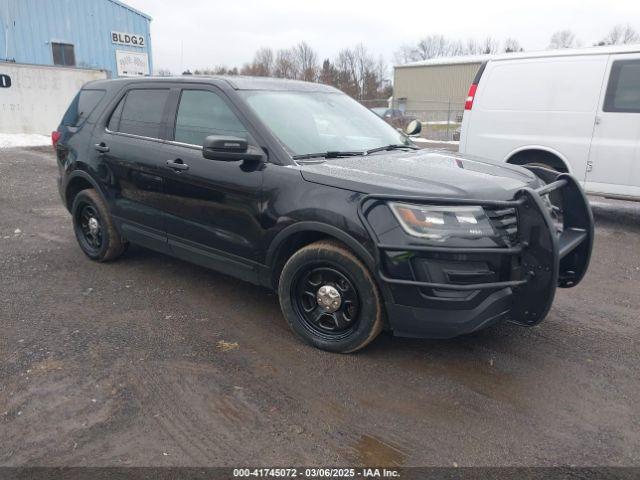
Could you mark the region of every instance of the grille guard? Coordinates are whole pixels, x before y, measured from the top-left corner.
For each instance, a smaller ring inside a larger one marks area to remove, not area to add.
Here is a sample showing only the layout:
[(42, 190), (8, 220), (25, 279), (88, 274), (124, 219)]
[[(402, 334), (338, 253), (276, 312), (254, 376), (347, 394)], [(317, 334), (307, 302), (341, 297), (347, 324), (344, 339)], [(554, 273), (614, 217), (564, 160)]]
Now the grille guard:
[[(358, 205), (358, 216), (374, 244), (374, 251), (377, 268), (376, 274), (380, 281), (390, 284), (459, 291), (495, 290), (509, 288), (513, 290), (513, 303), (510, 318), (513, 322), (528, 326), (535, 325), (544, 319), (552, 304), (556, 287), (567, 288), (577, 285), (585, 275), (589, 264), (594, 239), (594, 225), (592, 213), (585, 195), (577, 181), (570, 175), (544, 170), (540, 176), (549, 183), (538, 189), (524, 188), (517, 192), (512, 200), (494, 201), (397, 195), (369, 194), (362, 197)], [(515, 208), (518, 220), (518, 241), (516, 246), (471, 248), (422, 245), (394, 245), (380, 243), (379, 238), (367, 219), (368, 212), (375, 206), (384, 201), (396, 201), (432, 205), (476, 205), (489, 208)], [(470, 284), (436, 283), (390, 277), (385, 274), (381, 257), (384, 251), (456, 253), (519, 256), (521, 266), (519, 278), (512, 278), (506, 281)], [(541, 197), (558, 190), (562, 193), (563, 230), (561, 234), (557, 234), (550, 214)]]

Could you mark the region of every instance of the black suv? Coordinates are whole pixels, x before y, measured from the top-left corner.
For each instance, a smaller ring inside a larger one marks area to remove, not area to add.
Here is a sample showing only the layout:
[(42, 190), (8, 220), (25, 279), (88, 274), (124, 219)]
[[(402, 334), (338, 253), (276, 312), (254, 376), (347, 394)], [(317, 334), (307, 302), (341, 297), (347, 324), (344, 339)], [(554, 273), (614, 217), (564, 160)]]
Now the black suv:
[(366, 346), (384, 327), (401, 336), (448, 338), (507, 320), (528, 326), (538, 324), (548, 313), (557, 287), (574, 287), (586, 273), (593, 241), (593, 217), (579, 184), (569, 175), (533, 167), (495, 166), (452, 153), (417, 149), (408, 137), (341, 92), (320, 84), (259, 78), (187, 77), (106, 80), (87, 84), (75, 98), (53, 138), (59, 166), (59, 191), (72, 216), (76, 236), (83, 253), (97, 261), (115, 260), (131, 242), (224, 272), (240, 279), (277, 290), (285, 319), (300, 337), (321, 349), (348, 353)]

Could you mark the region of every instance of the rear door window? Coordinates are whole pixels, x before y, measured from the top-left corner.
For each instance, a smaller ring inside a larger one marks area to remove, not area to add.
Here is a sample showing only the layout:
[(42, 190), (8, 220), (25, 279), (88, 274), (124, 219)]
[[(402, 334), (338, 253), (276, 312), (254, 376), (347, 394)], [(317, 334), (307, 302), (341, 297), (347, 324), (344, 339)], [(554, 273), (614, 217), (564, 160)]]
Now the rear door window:
[(69, 107), (63, 118), (62, 124), (66, 126), (78, 126), (84, 122), (90, 115), (104, 96), (106, 92), (103, 90), (81, 90), (76, 96)]
[(612, 64), (611, 73), (607, 89), (603, 111), (608, 112), (640, 113), (640, 59), (632, 60), (616, 61)]
[(161, 138), (163, 119), (163, 114), (169, 95), (169, 89), (136, 89), (128, 92), (126, 96), (113, 113), (108, 127), (111, 131), (152, 138)]
[(234, 136), (246, 139), (248, 135), (247, 131), (230, 107), (214, 92), (203, 90), (184, 90), (181, 95), (176, 119), (175, 134), (175, 141), (192, 145), (202, 146), (206, 137), (210, 135)]

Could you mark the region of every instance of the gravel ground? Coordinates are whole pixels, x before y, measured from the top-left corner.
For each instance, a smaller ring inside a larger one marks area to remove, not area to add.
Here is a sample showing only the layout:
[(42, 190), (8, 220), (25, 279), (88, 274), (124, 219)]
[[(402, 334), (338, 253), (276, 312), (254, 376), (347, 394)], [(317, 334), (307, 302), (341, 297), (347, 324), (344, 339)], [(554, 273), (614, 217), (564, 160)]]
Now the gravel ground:
[(287, 329), (274, 294), (217, 273), (139, 248), (131, 248), (120, 261), (102, 265), (87, 260), (76, 245), (69, 216), (60, 203), (55, 186), (56, 166), (49, 149), (0, 150), (0, 314), (3, 330), (0, 341), (0, 465), (120, 466), (357, 465), (590, 465), (640, 465), (640, 353), (640, 205), (598, 199), (593, 203), (598, 227), (591, 270), (582, 285), (559, 291), (549, 318), (532, 330), (506, 324), (450, 341), (409, 340), (383, 335), (359, 355), (334, 355), (301, 344)]

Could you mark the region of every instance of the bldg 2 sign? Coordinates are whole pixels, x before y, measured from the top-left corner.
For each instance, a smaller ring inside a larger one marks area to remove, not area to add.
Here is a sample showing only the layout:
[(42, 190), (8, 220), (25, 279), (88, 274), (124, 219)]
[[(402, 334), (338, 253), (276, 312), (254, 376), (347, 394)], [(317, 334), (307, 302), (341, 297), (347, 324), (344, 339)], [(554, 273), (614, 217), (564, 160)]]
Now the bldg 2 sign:
[(4, 74), (0, 74), (0, 88), (8, 88), (12, 86), (11, 77), (8, 75)]
[(111, 34), (112, 43), (117, 44), (138, 47), (146, 47), (145, 37), (142, 35), (112, 31)]

